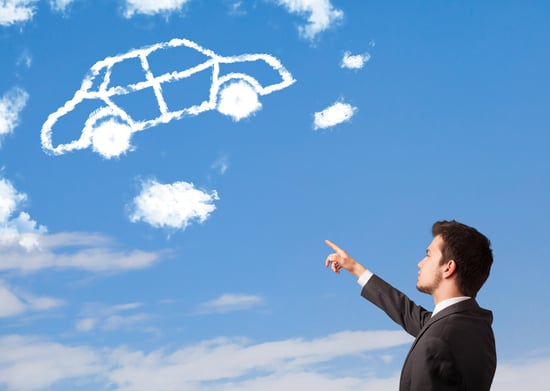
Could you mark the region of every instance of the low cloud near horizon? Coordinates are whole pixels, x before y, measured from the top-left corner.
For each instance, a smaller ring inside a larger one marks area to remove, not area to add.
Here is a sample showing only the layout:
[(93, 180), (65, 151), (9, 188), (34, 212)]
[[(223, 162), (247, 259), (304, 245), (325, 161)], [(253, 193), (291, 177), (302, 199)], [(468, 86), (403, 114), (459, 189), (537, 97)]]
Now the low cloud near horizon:
[[(252, 343), (246, 339), (221, 337), (174, 349), (161, 348), (150, 351), (135, 350), (128, 346), (108, 347), (67, 344), (39, 337), (18, 335), (5, 335), (0, 337), (0, 386), (25, 391), (36, 391), (48, 389), (63, 382), (69, 388), (91, 385), (101, 388), (108, 385), (117, 390), (148, 391), (154, 390), (177, 391), (205, 391), (211, 389), (212, 382), (216, 382), (216, 389), (223, 391), (241, 391), (314, 389), (320, 391), (358, 391), (369, 389), (380, 391), (393, 391), (398, 388), (399, 375), (398, 371), (381, 376), (373, 369), (386, 367), (392, 355), (387, 349), (405, 349), (413, 338), (401, 331), (369, 331), (344, 331), (309, 340), (298, 338)], [(515, 391), (520, 388), (538, 391), (546, 386), (546, 369), (550, 364), (550, 357), (542, 357), (531, 361), (499, 364), (492, 389), (496, 391)], [(330, 371), (330, 362), (340, 359), (349, 359), (357, 364), (346, 373), (334, 373)]]

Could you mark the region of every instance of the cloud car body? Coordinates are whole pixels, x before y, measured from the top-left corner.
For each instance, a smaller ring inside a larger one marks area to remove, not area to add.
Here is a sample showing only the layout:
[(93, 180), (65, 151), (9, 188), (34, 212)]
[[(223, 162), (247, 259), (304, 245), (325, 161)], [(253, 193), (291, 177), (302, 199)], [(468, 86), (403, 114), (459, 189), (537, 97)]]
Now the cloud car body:
[[(47, 118), (41, 129), (41, 139), (43, 150), (56, 156), (72, 150), (88, 148), (92, 143), (94, 130), (97, 124), (106, 118), (115, 118), (118, 123), (122, 123), (128, 128), (129, 136), (136, 132), (189, 115), (195, 115), (218, 108), (220, 94), (225, 87), (236, 82), (243, 82), (258, 96), (263, 96), (287, 87), (295, 82), (291, 74), (285, 68), (278, 59), (268, 54), (247, 54), (225, 57), (186, 39), (173, 39), (169, 41), (130, 51), (124, 54), (106, 58), (94, 64), (83, 81), (81, 87), (70, 100)], [(162, 85), (190, 77), (204, 70), (211, 70), (211, 85), (208, 98), (197, 104), (173, 111), (169, 110), (162, 89)], [(190, 68), (154, 75), (150, 68), (148, 57), (152, 52), (183, 46), (193, 49), (205, 56), (206, 60)], [(101, 106), (90, 114), (78, 139), (54, 146), (52, 140), (52, 129), (59, 119), (73, 110), (77, 105), (86, 100), (97, 100), (101, 102)], [(122, 108), (113, 101), (114, 97), (130, 94), (145, 89), (152, 89), (160, 112), (160, 116), (147, 120), (135, 120)], [(280, 79), (278, 83), (263, 85), (255, 78), (244, 73), (231, 73), (220, 75), (220, 65), (243, 62), (255, 62), (262, 61), (278, 72)], [(123, 86), (110, 86), (110, 79), (113, 66), (129, 59), (139, 59), (146, 80)]]

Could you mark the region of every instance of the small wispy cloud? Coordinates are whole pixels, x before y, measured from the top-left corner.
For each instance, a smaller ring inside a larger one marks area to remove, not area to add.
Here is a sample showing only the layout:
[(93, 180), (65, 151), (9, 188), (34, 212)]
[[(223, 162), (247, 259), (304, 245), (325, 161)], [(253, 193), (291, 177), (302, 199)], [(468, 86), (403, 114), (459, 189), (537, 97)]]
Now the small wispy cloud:
[(4, 282), (0, 281), (0, 317), (7, 317), (19, 315), (28, 311), (44, 311), (59, 307), (63, 305), (63, 301), (49, 297), (40, 297), (27, 293), (17, 293)]
[(226, 4), (229, 9), (229, 14), (233, 16), (239, 16), (246, 15), (247, 11), (244, 9), (242, 0), (230, 0), (225, 2), (228, 4)]
[(169, 14), (175, 12), (181, 11), (184, 5), (191, 0), (126, 0), (126, 8), (124, 14), (125, 17), (129, 18), (136, 14), (150, 15), (161, 14)]
[(228, 168), (229, 168), (229, 164), (227, 156), (224, 155), (219, 158), (213, 163), (212, 162), (211, 168), (218, 171), (221, 175), (225, 174)]
[(370, 60), (371, 56), (369, 53), (357, 54), (352, 54), (348, 51), (346, 51), (343, 57), (340, 65), (342, 68), (353, 69), (357, 70), (363, 68), (366, 63)]
[(350, 120), (355, 113), (357, 108), (349, 104), (341, 102), (337, 102), (332, 105), (321, 111), (314, 114), (314, 130), (328, 128)]
[(304, 39), (312, 40), (320, 33), (330, 28), (343, 19), (345, 13), (341, 10), (335, 9), (329, 0), (275, 0), (278, 4), (285, 7), (290, 13), (294, 13), (300, 15), (307, 15), (308, 24), (304, 26), (299, 26), (299, 33)]
[(76, 0), (50, 0), (49, 2), (52, 10), (63, 13), (67, 10), (68, 6)]
[(28, 93), (24, 90), (18, 87), (14, 87), (7, 91), (0, 99), (0, 143), (4, 135), (12, 133), (13, 129), (18, 126), (20, 113), (26, 105), (28, 98)]
[(10, 243), (0, 243), (0, 271), (36, 272), (48, 269), (73, 269), (91, 272), (113, 272), (129, 270), (145, 269), (156, 263), (169, 254), (168, 250), (153, 252), (138, 250), (120, 250), (112, 240), (102, 235), (87, 233), (59, 233), (55, 234), (43, 234), (34, 238), (38, 245), (24, 251), (20, 246)]
[(233, 294), (224, 294), (217, 298), (206, 302), (199, 306), (198, 313), (202, 314), (219, 313), (225, 313), (249, 309), (263, 304), (264, 300), (263, 297), (255, 295)]
[(35, 14), (36, 8), (35, 4), (39, 1), (37, 0), (2, 0), (0, 3), (0, 25), (8, 26), (19, 23), (23, 23), (31, 20)]
[(17, 59), (16, 64), (19, 67), (23, 67), (27, 69), (31, 68), (32, 61), (32, 57), (29, 51), (25, 49)]
[(169, 184), (162, 184), (154, 180), (147, 180), (142, 183), (142, 189), (140, 194), (135, 197), (131, 206), (130, 221), (135, 222), (142, 221), (147, 223), (156, 228), (161, 228), (184, 229), (189, 225), (196, 221), (203, 223), (211, 214), (216, 208), (213, 202), (219, 200), (218, 193), (214, 190), (210, 194), (196, 188), (193, 183), (183, 182), (177, 182)]
[(113, 331), (124, 328), (130, 328), (143, 323), (146, 320), (150, 318), (149, 314), (131, 312), (141, 308), (143, 303), (134, 302), (124, 304), (105, 307), (90, 306), (84, 313), (84, 317), (78, 320), (75, 325), (77, 330), (81, 332), (88, 332), (94, 329), (99, 329), (103, 331)]

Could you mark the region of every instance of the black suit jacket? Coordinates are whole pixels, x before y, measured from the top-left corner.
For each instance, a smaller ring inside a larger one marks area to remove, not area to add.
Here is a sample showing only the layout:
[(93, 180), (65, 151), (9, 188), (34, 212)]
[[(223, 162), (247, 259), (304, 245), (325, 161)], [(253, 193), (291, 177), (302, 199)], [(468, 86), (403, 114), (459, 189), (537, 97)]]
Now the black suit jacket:
[(491, 326), (493, 317), (491, 312), (480, 307), (473, 298), (449, 306), (432, 317), (432, 313), (417, 305), (405, 295), (375, 275), (374, 274), (361, 291), (362, 296), (386, 312), (388, 316), (401, 326), (410, 334), (416, 338), (405, 360), (401, 374), (399, 391), (485, 391), (490, 389), (496, 366), (496, 353), (494, 336)]

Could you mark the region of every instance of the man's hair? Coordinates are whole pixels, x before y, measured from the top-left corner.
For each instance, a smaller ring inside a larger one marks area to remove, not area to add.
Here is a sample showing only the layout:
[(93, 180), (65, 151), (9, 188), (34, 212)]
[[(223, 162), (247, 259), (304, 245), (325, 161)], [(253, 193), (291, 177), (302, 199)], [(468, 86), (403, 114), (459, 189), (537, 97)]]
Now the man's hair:
[(459, 222), (453, 220), (451, 221), (438, 221), (433, 224), (432, 229), (432, 233), (434, 237), (440, 235), (443, 240), (441, 251), (442, 255), (441, 264), (453, 259), (456, 264), (458, 288), (463, 295), (469, 296), (475, 298), (477, 293), (488, 278), (493, 259), (491, 244), (488, 238), (475, 229)]

